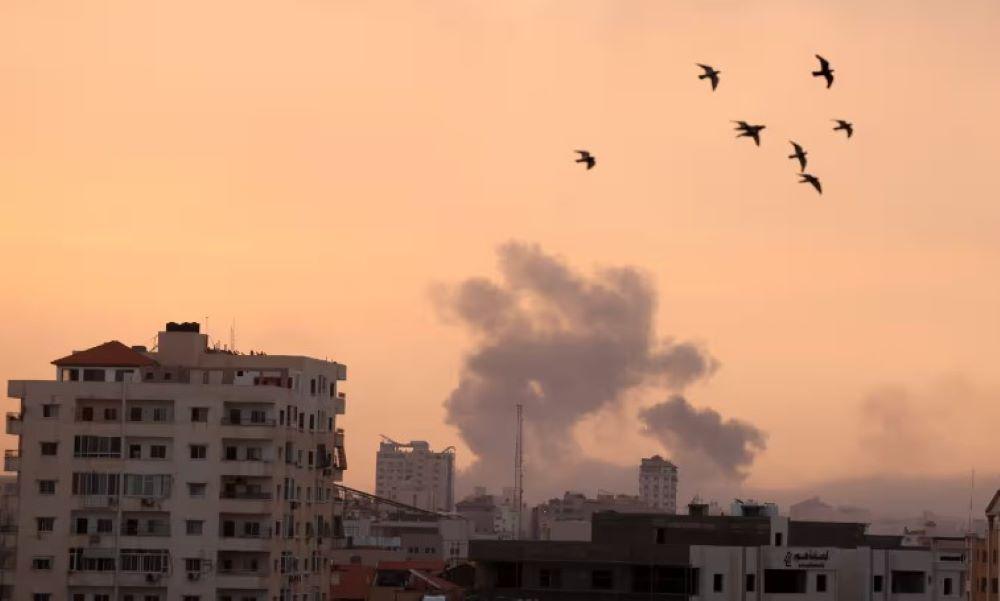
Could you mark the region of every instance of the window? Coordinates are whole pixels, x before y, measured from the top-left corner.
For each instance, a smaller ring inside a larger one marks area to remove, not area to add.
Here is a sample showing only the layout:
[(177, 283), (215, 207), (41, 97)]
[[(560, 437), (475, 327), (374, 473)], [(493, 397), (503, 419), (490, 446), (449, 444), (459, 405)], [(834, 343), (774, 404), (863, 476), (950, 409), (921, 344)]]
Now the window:
[(42, 404), (42, 417), (47, 418), (53, 418), (58, 417), (59, 404)]
[(63, 369), (63, 379), (71, 381), (79, 381), (79, 370), (75, 369)]
[(666, 528), (656, 528), (656, 532), (655, 536), (656, 544), (666, 544)]
[(46, 456), (54, 456), (57, 454), (58, 446), (58, 442), (41, 442), (40, 445), (41, 455)]
[(920, 571), (897, 571), (893, 570), (891, 574), (891, 593), (916, 594), (924, 594), (925, 590), (925, 573)]
[(108, 534), (112, 533), (113, 529), (113, 521), (110, 519), (99, 518), (101, 519), (97, 519), (97, 533)]
[(250, 461), (262, 461), (262, 449), (259, 447), (246, 447), (246, 459)]
[(83, 381), (94, 382), (105, 382), (105, 370), (101, 369), (83, 369)]
[(185, 571), (190, 572), (201, 572), (201, 563), (202, 563), (200, 558), (185, 558)]
[(873, 592), (883, 592), (883, 575), (873, 575)]
[(37, 532), (52, 532), (54, 529), (54, 525), (55, 517), (36, 517)]
[(110, 601), (110, 595), (108, 594), (94, 594), (93, 599), (93, 601)]
[(88, 518), (77, 518), (75, 522), (75, 528), (74, 532), (77, 534), (86, 534), (88, 531)]
[(186, 535), (201, 535), (203, 532), (203, 524), (205, 523), (201, 520), (186, 520)]
[(168, 410), (162, 407), (158, 407), (153, 409), (153, 422), (164, 422), (168, 421)]
[(38, 480), (38, 494), (43, 495), (51, 495), (55, 494), (56, 480)]
[(124, 474), (124, 492), (125, 496), (166, 498), (170, 496), (171, 484), (171, 476), (168, 474)]
[(775, 534), (775, 541), (774, 545), (779, 547), (782, 546), (783, 540), (783, 533), (779, 532), (778, 532), (776, 533)]
[(115, 372), (115, 382), (124, 382), (130, 379), (129, 376), (133, 374), (133, 370), (127, 369), (116, 369)]
[(104, 408), (104, 417), (105, 421), (117, 421), (118, 417), (117, 408)]
[(205, 459), (207, 455), (207, 449), (206, 445), (190, 445), (190, 459)]
[(166, 445), (151, 445), (149, 450), (149, 454), (150, 458), (155, 459), (166, 459)]
[(755, 592), (755, 574), (746, 574), (746, 584), (745, 588), (747, 592)]
[(200, 596), (196, 595), (183, 595), (182, 597), (182, 601), (200, 601)]
[(715, 573), (717, 574), (713, 574), (713, 592), (723, 592), (723, 587), (724, 583), (723, 578), (723, 574), (719, 573)]
[(139, 422), (143, 421), (143, 413), (141, 407), (131, 407), (129, 411), (129, 421)]
[(76, 472), (73, 474), (72, 489), (72, 494), (85, 496), (94, 495), (114, 495), (118, 493), (119, 478), (119, 474), (114, 474), (91, 472)]
[(130, 444), (129, 447), (129, 459), (141, 459), (141, 453), (142, 447), (138, 444)]
[(250, 410), (250, 422), (254, 424), (265, 424), (267, 420), (266, 412), (261, 410)]
[(816, 574), (816, 592), (826, 592), (827, 588), (827, 574)]
[(189, 497), (205, 497), (207, 487), (205, 483), (188, 483)]
[(51, 570), (52, 568), (53, 558), (50, 556), (43, 556), (41, 557), (34, 557), (32, 560), (32, 570)]
[(51, 601), (51, 593), (33, 593), (32, 598), (33, 601)]
[(279, 414), (279, 425), (285, 425), (285, 411), (280, 409)]
[(953, 594), (952, 587), (952, 578), (944, 578), (943, 585), (943, 594), (946, 596), (950, 596)]
[(81, 436), (74, 436), (74, 457), (120, 457), (121, 453), (121, 437)]
[(191, 410), (191, 422), (208, 422), (208, 407), (192, 407)]
[(238, 459), (238, 448), (234, 446), (227, 446), (225, 449), (224, 457), (226, 461), (234, 461)]
[(597, 590), (608, 590), (612, 589), (614, 585), (613, 578), (613, 574), (611, 570), (593, 570), (591, 573), (591, 588)]

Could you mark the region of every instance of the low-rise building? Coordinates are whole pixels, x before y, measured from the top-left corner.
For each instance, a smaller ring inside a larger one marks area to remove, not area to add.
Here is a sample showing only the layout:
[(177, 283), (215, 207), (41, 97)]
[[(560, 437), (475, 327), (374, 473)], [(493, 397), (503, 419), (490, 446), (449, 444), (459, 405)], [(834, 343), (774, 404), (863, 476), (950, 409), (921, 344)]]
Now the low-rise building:
[(637, 496), (618, 494), (599, 493), (596, 498), (588, 498), (583, 493), (566, 492), (562, 498), (554, 498), (533, 508), (531, 515), (532, 539), (543, 540), (589, 541), (591, 534), (591, 518), (595, 513), (603, 511), (618, 511), (624, 513), (647, 513), (651, 509)]

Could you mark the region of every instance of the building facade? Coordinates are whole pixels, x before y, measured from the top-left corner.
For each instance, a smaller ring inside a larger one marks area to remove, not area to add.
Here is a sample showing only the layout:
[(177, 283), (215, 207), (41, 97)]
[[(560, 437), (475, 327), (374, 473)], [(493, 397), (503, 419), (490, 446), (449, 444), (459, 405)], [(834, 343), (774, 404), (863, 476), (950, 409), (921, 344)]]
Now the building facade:
[(642, 500), (650, 509), (670, 513), (676, 513), (677, 504), (676, 503), (678, 478), (678, 469), (674, 464), (658, 455), (642, 459), (639, 471), (639, 495)]
[(580, 493), (566, 492), (562, 498), (554, 498), (533, 508), (531, 514), (532, 538), (539, 540), (589, 541), (591, 534), (591, 518), (595, 513), (603, 511), (617, 511), (623, 513), (646, 513), (650, 509), (637, 496), (618, 494), (599, 493), (596, 498), (589, 498)]
[(902, 537), (867, 536), (864, 524), (801, 522), (773, 516), (683, 516), (608, 512), (594, 515), (592, 542), (522, 541), (472, 541), (469, 558), (476, 563), (476, 594), (481, 600), (528, 599), (539, 601), (638, 601), (643, 599), (725, 601), (945, 601), (967, 599), (966, 572), (961, 541), (942, 541), (939, 546), (909, 548), (902, 546)]
[(347, 377), (345, 365), (299, 356), (244, 355), (212, 348), (196, 324), (169, 323), (152, 352), (113, 341), (54, 361), (56, 372), (53, 381), (9, 381), (8, 395), (21, 401), (16, 419), (19, 448), (4, 459), (20, 473), (20, 503), (15, 598), (19, 601), (276, 601), (322, 600), (330, 588), (326, 554), (339, 530), (333, 483), (340, 480), (346, 465), (343, 431), (337, 428), (336, 417), (344, 413), (346, 400), (337, 385)]
[(430, 511), (451, 512), (454, 508), (454, 447), (449, 447), (440, 452), (433, 452), (425, 440), (401, 443), (387, 439), (380, 444), (376, 459), (376, 495), (385, 498)]
[(0, 601), (8, 601), (12, 599), (15, 574), (18, 503), (16, 475), (1, 475), (0, 480)]

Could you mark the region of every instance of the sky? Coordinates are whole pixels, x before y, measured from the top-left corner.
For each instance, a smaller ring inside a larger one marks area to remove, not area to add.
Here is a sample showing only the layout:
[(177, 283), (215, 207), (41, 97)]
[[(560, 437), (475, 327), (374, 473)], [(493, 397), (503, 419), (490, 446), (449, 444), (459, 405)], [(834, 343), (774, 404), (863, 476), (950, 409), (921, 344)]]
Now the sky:
[[(379, 434), (455, 447), (463, 469), (477, 460), (446, 407), (484, 342), (470, 322), (448, 317), (438, 294), (475, 278), (504, 283), (504, 249), (520, 243), (596, 286), (607, 269), (632, 269), (648, 285), (652, 338), (693, 344), (716, 362), (714, 370), (682, 387), (686, 411), (710, 411), (763, 432), (766, 442), (740, 476), (717, 487), (720, 495), (750, 492), (788, 502), (817, 491), (830, 501), (967, 511), (969, 471), (976, 469), (977, 497), (986, 498), (1000, 483), (994, 432), (1000, 391), (994, 360), (1000, 353), (999, 207), (993, 187), (999, 105), (1000, 4), (990, 0), (792, 1), (480, 0), (125, 2), (0, 2), (0, 380), (52, 377), (51, 359), (112, 339), (147, 345), (165, 321), (207, 320), (210, 334), (226, 342), (234, 320), (240, 349), (327, 357), (348, 364), (347, 485), (371, 489)], [(623, 389), (613, 408), (587, 412), (570, 424), (578, 452), (626, 473), (649, 454), (678, 455), (677, 438), (642, 434), (642, 413), (677, 391), (647, 383)], [(803, 143), (824, 195), (796, 182), (788, 139)], [(736, 119), (767, 124), (760, 149), (732, 136)], [(830, 91), (810, 76), (817, 51), (830, 59), (838, 79)], [(697, 79), (699, 61), (723, 71), (717, 93)], [(599, 164), (589, 173), (573, 162), (575, 148), (592, 150)], [(836, 117), (856, 124), (852, 140), (830, 130)], [(596, 472), (575, 487), (592, 494), (606, 482)], [(538, 477), (526, 484), (528, 498), (550, 495)], [(682, 500), (697, 492), (681, 464)], [(546, 465), (529, 439), (528, 464)]]

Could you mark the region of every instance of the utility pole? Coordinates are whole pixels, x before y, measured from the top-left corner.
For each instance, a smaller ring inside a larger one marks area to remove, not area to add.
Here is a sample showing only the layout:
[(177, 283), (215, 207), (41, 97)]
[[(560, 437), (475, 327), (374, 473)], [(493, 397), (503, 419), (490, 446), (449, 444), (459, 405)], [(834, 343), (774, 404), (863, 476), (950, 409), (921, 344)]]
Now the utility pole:
[(522, 533), (523, 483), (523, 408), (522, 404), (516, 404), (516, 411), (515, 459), (514, 466), (514, 501), (517, 505), (516, 510), (516, 519), (515, 540), (520, 540)]

